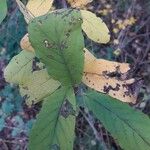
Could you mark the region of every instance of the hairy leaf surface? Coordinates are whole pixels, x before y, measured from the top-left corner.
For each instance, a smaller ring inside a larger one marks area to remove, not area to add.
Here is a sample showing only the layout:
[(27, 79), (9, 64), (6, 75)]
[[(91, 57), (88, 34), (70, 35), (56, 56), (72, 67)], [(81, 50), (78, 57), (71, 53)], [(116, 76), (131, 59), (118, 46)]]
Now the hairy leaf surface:
[(135, 110), (128, 106), (128, 105), (116, 100), (117, 99), (112, 100), (112, 98), (104, 94), (101, 94), (93, 91), (91, 92), (86, 93), (84, 98), (86, 103), (88, 107), (93, 113), (102, 123), (104, 126), (112, 135), (117, 141), (123, 149), (128, 150), (137, 150), (135, 149), (142, 150), (149, 150), (150, 148), (150, 119), (146, 115), (139, 111)]
[(83, 51), (84, 45), (84, 41), (82, 33), (81, 28), (82, 21), (80, 11), (76, 10), (68, 9), (63, 9), (54, 12), (50, 14), (36, 18), (29, 24), (29, 37), (32, 45), (38, 58), (42, 61), (41, 62), (45, 64), (49, 74), (55, 79), (60, 81), (62, 84), (67, 85), (69, 84), (74, 85), (80, 83), (82, 78), (83, 70), (84, 58)]
[(75, 107), (76, 109), (75, 96), (73, 91), (71, 88), (61, 87), (61, 88), (56, 91), (56, 92), (49, 96), (44, 100), (43, 106), (37, 118), (37, 120), (31, 131), (29, 145), (29, 150), (53, 150), (57, 149), (64, 150), (72, 150), (73, 148), (74, 139), (75, 119)]

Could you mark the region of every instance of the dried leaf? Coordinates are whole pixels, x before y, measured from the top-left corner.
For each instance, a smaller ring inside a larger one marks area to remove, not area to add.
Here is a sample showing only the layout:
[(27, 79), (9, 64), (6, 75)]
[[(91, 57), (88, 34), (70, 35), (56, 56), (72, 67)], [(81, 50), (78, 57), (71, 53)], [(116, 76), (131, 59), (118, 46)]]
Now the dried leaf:
[(20, 0), (16, 0), (16, 2), (18, 5), (19, 9), (22, 13), (24, 16), (26, 22), (29, 23), (29, 21), (33, 19), (34, 17), (29, 10), (28, 11), (26, 7)]
[(68, 4), (69, 2), (71, 6), (74, 7), (82, 7), (93, 1), (94, 0), (67, 0), (68, 2)]
[(90, 39), (98, 43), (105, 43), (109, 42), (110, 38), (109, 31), (106, 25), (102, 20), (103, 19), (98, 18), (95, 14), (89, 11), (83, 10), (81, 10), (81, 13), (83, 20), (82, 28), (83, 30)]
[(33, 16), (37, 17), (40, 16), (41, 16), (49, 12), (49, 11), (52, 6), (54, 0), (29, 0), (26, 6), (27, 10), (29, 10)]
[(30, 41), (29, 40), (29, 34), (28, 33), (21, 39), (20, 44), (21, 48), (28, 51), (33, 52), (34, 52), (33, 46), (32, 48)]
[(128, 64), (126, 63), (121, 63), (113, 62), (101, 59), (97, 59), (86, 49), (84, 49), (85, 55), (85, 56), (84, 75), (82, 81), (88, 86), (100, 92), (105, 93), (124, 102), (130, 102), (135, 103), (136, 99), (136, 98), (133, 94), (131, 90), (130, 92), (129, 85), (132, 84), (134, 81), (134, 79), (126, 80), (122, 80), (118, 79), (115, 77), (111, 77), (111, 74), (119, 73), (121, 74), (126, 72), (130, 69)]

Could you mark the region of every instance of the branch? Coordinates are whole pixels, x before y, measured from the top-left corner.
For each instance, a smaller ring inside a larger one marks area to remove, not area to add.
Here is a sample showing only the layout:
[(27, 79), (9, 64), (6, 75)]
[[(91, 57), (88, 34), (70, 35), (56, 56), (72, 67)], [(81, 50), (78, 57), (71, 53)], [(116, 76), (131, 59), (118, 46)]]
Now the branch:
[(59, 0), (63, 8), (67, 8), (67, 5), (66, 0)]
[(94, 133), (96, 140), (100, 142), (102, 147), (103, 147), (104, 150), (108, 150), (107, 146), (106, 145), (103, 140), (104, 139), (100, 137), (95, 127), (94, 126), (93, 118), (89, 113), (88, 111), (87, 116), (85, 115), (83, 111), (79, 108), (79, 109), (81, 113), (88, 123), (92, 129)]

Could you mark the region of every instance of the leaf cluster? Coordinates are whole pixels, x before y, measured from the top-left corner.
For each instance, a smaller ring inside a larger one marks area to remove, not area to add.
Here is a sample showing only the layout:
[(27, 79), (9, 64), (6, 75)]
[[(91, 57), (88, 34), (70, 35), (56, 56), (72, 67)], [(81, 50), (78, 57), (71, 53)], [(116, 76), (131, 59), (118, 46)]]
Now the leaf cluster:
[[(128, 149), (133, 150), (137, 149), (142, 150), (146, 150), (150, 149), (150, 127), (150, 121), (148, 117), (142, 113), (133, 109), (127, 105), (114, 98), (117, 98), (125, 102), (135, 102), (135, 98), (128, 90), (127, 85), (133, 83), (133, 79), (129, 80), (121, 81), (109, 75), (119, 70), (121, 73), (125, 73), (130, 69), (128, 64), (122, 64), (115, 62), (111, 62), (104, 60), (95, 58), (85, 47), (84, 39), (82, 29), (90, 39), (98, 43), (106, 43), (110, 40), (109, 31), (106, 25), (92, 13), (86, 10), (70, 9), (62, 9), (54, 11), (48, 13), (53, 1), (48, 0), (44, 3), (39, 5), (39, 2), (34, 0), (28, 2), (27, 6), (24, 6), (21, 1), (17, 0), (18, 5), (23, 13), (26, 20), (29, 25), (28, 29), (29, 37), (22, 40), (27, 42), (23, 51), (12, 59), (5, 70), (5, 77), (8, 82), (18, 84), (20, 88), (21, 95), (26, 97), (28, 105), (31, 105), (43, 101), (43, 105), (41, 110), (37, 117), (37, 120), (32, 129), (30, 134), (29, 147), (30, 150), (45, 150), (54, 149), (69, 150), (73, 149), (74, 139), (75, 135), (74, 131), (75, 127), (75, 118), (78, 113), (74, 87), (79, 87), (82, 81), (88, 86), (95, 89), (97, 91), (86, 91), (82, 93), (83, 95), (84, 107), (89, 109), (95, 117), (99, 119), (105, 127), (113, 136), (118, 142), (123, 149)], [(40, 62), (36, 62), (36, 71), (33, 66), (35, 58), (38, 58)], [(80, 2), (73, 3), (74, 6)], [(35, 10), (40, 6), (39, 11)]]

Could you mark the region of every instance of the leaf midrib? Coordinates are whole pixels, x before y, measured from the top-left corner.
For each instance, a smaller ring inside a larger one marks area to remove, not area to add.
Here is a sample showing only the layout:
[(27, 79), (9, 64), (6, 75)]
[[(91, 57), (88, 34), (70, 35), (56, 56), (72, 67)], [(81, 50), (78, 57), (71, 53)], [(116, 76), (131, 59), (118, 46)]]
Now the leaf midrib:
[[(100, 105), (113, 114), (117, 117), (123, 122), (125, 122), (125, 124), (135, 132), (145, 143), (147, 143), (148, 146), (150, 146), (150, 143), (142, 137), (142, 135), (135, 129), (127, 122), (124, 120), (114, 112), (112, 111), (108, 108), (92, 97), (91, 98), (92, 99), (96, 102), (94, 103), (96, 103)], [(90, 97), (90, 96), (86, 95), (89, 99)]]
[[(60, 55), (61, 53), (62, 60), (64, 63), (66, 69), (68, 73), (68, 74), (71, 84), (73, 84), (73, 79), (69, 68), (67, 64), (68, 64), (65, 59), (63, 52), (61, 52), (65, 49), (61, 50), (61, 39), (59, 37), (61, 36), (57, 35), (58, 39), (57, 44), (58, 42), (58, 48)], [(57, 29), (55, 25), (55, 28), (56, 34), (59, 34), (59, 32), (57, 32)], [(63, 38), (62, 42), (64, 40)], [(63, 30), (63, 32), (64, 32), (64, 31)]]
[[(60, 112), (64, 102), (65, 98), (67, 94), (68, 91), (67, 88), (63, 98), (61, 105), (60, 105), (57, 117), (55, 125), (55, 129), (54, 130), (52, 138), (53, 137), (54, 137), (55, 133), (56, 135), (56, 130), (59, 122)], [(53, 138), (51, 144), (52, 145), (54, 141), (53, 140), (55, 139)]]

